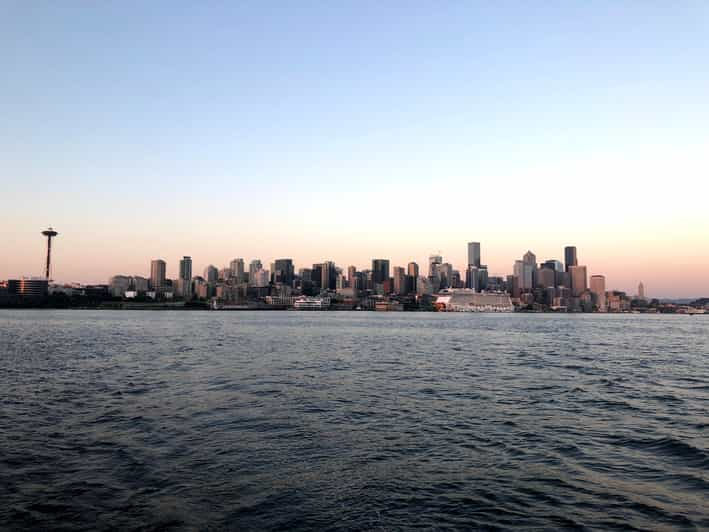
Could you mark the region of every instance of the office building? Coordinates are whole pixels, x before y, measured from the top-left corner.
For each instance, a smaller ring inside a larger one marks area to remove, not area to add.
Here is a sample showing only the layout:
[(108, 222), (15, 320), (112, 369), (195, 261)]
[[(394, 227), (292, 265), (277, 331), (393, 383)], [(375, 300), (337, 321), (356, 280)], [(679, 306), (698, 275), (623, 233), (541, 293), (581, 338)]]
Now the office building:
[(219, 272), (217, 268), (213, 265), (208, 265), (204, 270), (203, 276), (208, 284), (215, 284), (218, 280), (219, 276)]
[(417, 263), (415, 262), (410, 262), (407, 266), (407, 275), (416, 279), (419, 277), (419, 267)]
[(179, 263), (179, 279), (187, 280), (191, 280), (192, 276), (192, 260), (190, 256), (184, 256)]
[(604, 312), (606, 311), (606, 283), (604, 275), (593, 275), (590, 279), (590, 290), (594, 297), (594, 301), (599, 311)]
[(571, 293), (573, 297), (579, 297), (588, 289), (587, 280), (587, 271), (586, 266), (570, 266), (569, 272), (571, 283)]
[(327, 290), (336, 290), (337, 274), (336, 267), (334, 262), (330, 261), (327, 261), (321, 264), (321, 288)]
[(467, 245), (468, 266), (474, 266), (480, 268), (481, 264), (481, 259), (480, 242), (469, 242)]
[(243, 258), (234, 258), (230, 263), (230, 274), (231, 278), (235, 279), (239, 283), (244, 281), (245, 273), (245, 267)]
[(389, 269), (390, 265), (389, 260), (385, 259), (372, 259), (372, 277), (374, 285), (381, 284), (389, 280), (390, 275)]
[(398, 294), (406, 294), (408, 291), (406, 270), (402, 267), (393, 267), (393, 291)]
[(479, 282), (479, 268), (471, 264), (467, 266), (466, 275), (465, 288), (478, 292), (480, 291)]
[(160, 292), (162, 291), (165, 285), (166, 275), (166, 262), (160, 259), (156, 259), (151, 261), (150, 287), (151, 287), (153, 291)]
[(565, 265), (565, 269), (568, 273), (571, 266), (578, 266), (577, 257), (577, 250), (575, 246), (568, 246), (564, 248)]
[(288, 258), (283, 259), (277, 259), (274, 263), (273, 274), (275, 284), (280, 284), (292, 287), (294, 278), (294, 267), (292, 259)]

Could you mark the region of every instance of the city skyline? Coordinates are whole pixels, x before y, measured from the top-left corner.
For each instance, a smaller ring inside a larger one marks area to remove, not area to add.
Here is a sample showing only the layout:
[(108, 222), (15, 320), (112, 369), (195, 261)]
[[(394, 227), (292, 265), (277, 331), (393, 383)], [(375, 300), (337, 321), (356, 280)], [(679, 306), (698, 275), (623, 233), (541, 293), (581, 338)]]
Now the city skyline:
[(692, 298), (709, 293), (709, 219), (705, 216), (706, 170), (709, 166), (709, 72), (703, 66), (709, 53), (706, 36), (707, 4), (690, 2), (672, 6), (619, 3), (544, 5), (419, 4), (279, 6), (276, 15), (259, 6), (176, 5), (158, 2), (137, 10), (122, 4), (92, 6), (71, 2), (38, 6), (16, 3), (4, 9), (0, 48), (6, 75), (0, 90), (5, 152), (0, 162), (4, 202), (0, 217), (0, 260), (0, 279), (41, 273), (42, 252), (32, 244), (37, 228), (58, 226), (55, 278), (100, 283), (116, 271), (140, 272), (151, 258), (164, 257), (172, 278), (180, 256), (193, 255), (196, 272), (211, 262), (222, 266), (235, 256), (262, 258), (265, 264), (283, 255), (300, 265), (325, 260), (364, 266), (373, 257), (388, 257), (392, 265), (421, 264), (437, 249), (460, 269), (466, 264), (464, 243), (472, 236), (485, 244), (489, 271), (502, 274), (529, 247), (540, 257), (563, 259), (558, 248), (571, 241), (583, 251), (584, 263), (605, 274), (610, 286), (631, 291), (642, 279), (655, 295)]
[[(371, 271), (374, 283), (380, 283), (390, 279), (397, 283), (396, 272), (411, 275), (411, 268), (420, 269), (420, 262), (412, 259), (401, 265), (384, 258), (374, 258), (364, 266), (350, 263), (346, 265), (330, 260), (297, 263), (292, 257), (280, 257), (264, 261), (257, 257), (234, 257), (225, 263), (206, 262), (202, 271), (197, 267), (196, 272), (203, 271), (201, 276), (197, 273), (193, 275), (193, 256), (183, 255), (177, 262), (177, 266), (170, 268), (170, 261), (163, 258), (150, 259), (146, 280), (153, 286), (161, 287), (167, 279), (177, 282), (188, 282), (193, 278), (201, 277), (212, 284), (221, 278), (222, 269), (237, 272), (237, 278), (245, 272), (253, 279), (257, 275), (262, 276), (257, 286), (265, 286), (270, 282), (281, 284), (292, 284), (297, 272), (304, 268), (329, 265), (338, 269), (346, 280), (350, 281), (352, 272)], [(482, 266), (486, 276), (505, 278), (510, 275), (521, 278), (521, 288), (530, 289), (537, 284), (536, 272), (543, 267), (566, 272), (573, 292), (576, 297), (591, 287), (590, 283), (593, 278), (602, 278), (604, 287), (645, 297), (644, 281), (639, 279), (636, 292), (615, 286), (606, 287), (606, 275), (579, 263), (577, 245), (563, 246), (562, 260), (552, 257), (538, 257), (529, 249), (520, 259), (516, 258), (509, 272), (492, 271), (484, 261), (484, 248), (479, 241), (468, 241), (465, 250), (466, 261), (461, 265), (442, 255), (440, 250), (430, 253), (422, 264), (427, 265), (430, 276), (434, 261), (438, 267), (444, 266), (458, 274), (463, 284), (478, 289), (478, 271)], [(84, 284), (105, 284), (105, 281), (90, 282), (74, 280), (69, 281), (51, 278), (57, 284), (77, 282)], [(143, 277), (141, 272), (114, 272), (109, 276), (122, 275)], [(22, 274), (14, 278), (42, 278), (38, 276)], [(580, 282), (573, 283), (577, 277), (583, 280), (583, 286), (579, 287)], [(531, 271), (524, 270), (524, 264), (530, 265)], [(551, 287), (557, 284), (552, 275)], [(663, 299), (671, 296), (656, 295)], [(468, 270), (473, 268), (472, 278)], [(46, 236), (47, 231), (41, 233)]]

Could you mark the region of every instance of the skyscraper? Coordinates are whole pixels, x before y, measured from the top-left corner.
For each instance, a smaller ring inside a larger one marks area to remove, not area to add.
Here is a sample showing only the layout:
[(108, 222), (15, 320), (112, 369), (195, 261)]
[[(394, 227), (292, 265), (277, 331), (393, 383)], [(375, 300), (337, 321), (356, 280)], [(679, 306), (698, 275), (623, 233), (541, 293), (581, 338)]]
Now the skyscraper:
[(571, 286), (572, 296), (578, 297), (588, 289), (587, 280), (587, 270), (586, 266), (580, 266), (576, 265), (571, 267), (569, 272), (571, 280)]
[(415, 278), (416, 280), (419, 276), (419, 267), (417, 263), (415, 262), (409, 262), (407, 268), (407, 272), (409, 276)]
[(252, 286), (256, 286), (255, 282), (256, 280), (256, 275), (258, 271), (262, 269), (262, 263), (259, 259), (255, 259), (250, 262), (249, 269), (249, 284)]
[(641, 281), (638, 286), (638, 299), (644, 300), (645, 298), (645, 290), (644, 285)]
[(277, 259), (274, 264), (273, 273), (275, 283), (290, 286), (293, 284), (294, 272), (294, 267), (292, 259), (288, 258), (284, 259)]
[(219, 270), (213, 265), (208, 265), (204, 270), (204, 277), (208, 284), (215, 284), (218, 280), (219, 274)]
[(465, 287), (473, 290), (478, 293), (480, 289), (479, 284), (479, 269), (475, 265), (469, 264), (466, 271), (466, 276)]
[(474, 266), (479, 268), (481, 265), (481, 259), (480, 242), (470, 242), (467, 244), (468, 266)]
[(393, 289), (395, 293), (400, 294), (406, 294), (408, 290), (406, 273), (403, 267), (393, 267), (393, 279), (394, 283)]
[(350, 287), (355, 287), (357, 270), (355, 266), (354, 265), (350, 265), (347, 270), (348, 272), (347, 279)]
[(571, 266), (578, 266), (577, 257), (577, 250), (575, 246), (567, 246), (564, 251), (565, 261), (565, 269), (568, 273)]
[(433, 254), (429, 256), (429, 277), (438, 277), (439, 273), (438, 274), (438, 269), (440, 265), (443, 261), (442, 256)]
[(231, 277), (235, 279), (238, 282), (242, 282), (244, 279), (244, 271), (245, 273), (244, 264), (244, 258), (234, 258), (230, 263)]
[(372, 268), (373, 284), (382, 284), (386, 281), (388, 281), (390, 276), (389, 271), (389, 260), (385, 259), (372, 259)]
[(179, 263), (179, 279), (186, 280), (191, 280), (192, 276), (192, 260), (190, 256), (184, 256)]
[(336, 290), (337, 274), (336, 267), (334, 262), (330, 261), (327, 261), (321, 264), (321, 288), (328, 290)]
[(606, 286), (605, 277), (602, 275), (593, 275), (590, 279), (590, 290), (594, 297), (597, 306), (599, 311), (604, 312), (606, 311)]
[(163, 287), (165, 286), (166, 274), (166, 262), (160, 259), (156, 259), (151, 261), (151, 276), (150, 274), (151, 288), (158, 292), (162, 291)]

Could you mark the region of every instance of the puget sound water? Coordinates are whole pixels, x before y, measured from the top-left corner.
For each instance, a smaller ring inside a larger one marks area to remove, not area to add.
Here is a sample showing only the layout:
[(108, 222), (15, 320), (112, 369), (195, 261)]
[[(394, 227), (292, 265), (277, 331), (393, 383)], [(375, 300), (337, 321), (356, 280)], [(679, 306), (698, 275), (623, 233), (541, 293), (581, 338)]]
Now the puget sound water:
[(695, 316), (462, 314), (342, 312), (250, 312), (36, 311), (0, 311), (0, 530), (348, 530), (453, 529), (709, 529), (709, 317)]

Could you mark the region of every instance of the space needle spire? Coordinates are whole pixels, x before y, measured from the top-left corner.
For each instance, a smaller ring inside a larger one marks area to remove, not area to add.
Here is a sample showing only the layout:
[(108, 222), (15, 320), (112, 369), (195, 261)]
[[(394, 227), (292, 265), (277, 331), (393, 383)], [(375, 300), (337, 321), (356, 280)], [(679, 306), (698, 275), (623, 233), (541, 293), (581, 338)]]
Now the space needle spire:
[(57, 236), (58, 232), (54, 230), (51, 227), (46, 230), (42, 231), (42, 234), (47, 237), (47, 248), (46, 265), (45, 276), (48, 282), (50, 279), (51, 253), (51, 244), (52, 238)]

